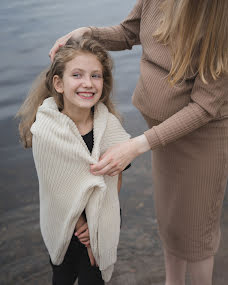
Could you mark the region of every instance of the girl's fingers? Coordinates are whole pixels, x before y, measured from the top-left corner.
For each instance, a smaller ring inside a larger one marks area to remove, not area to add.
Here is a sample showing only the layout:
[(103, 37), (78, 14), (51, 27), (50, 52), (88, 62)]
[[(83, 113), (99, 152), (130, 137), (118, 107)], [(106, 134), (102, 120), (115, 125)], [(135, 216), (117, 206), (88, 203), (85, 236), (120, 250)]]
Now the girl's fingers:
[(77, 236), (79, 240), (84, 239), (89, 239), (89, 233), (87, 230), (85, 234), (84, 233), (78, 236)]
[(89, 232), (88, 227), (85, 231), (80, 234), (78, 234), (78, 238), (82, 238), (89, 237)]
[(77, 230), (75, 234), (77, 236), (78, 236), (82, 233), (88, 229), (88, 226), (86, 222), (85, 224), (84, 224), (78, 229)]
[(77, 236), (79, 240), (80, 239), (87, 238), (88, 240), (89, 236), (89, 232), (87, 229), (86, 231)]
[(88, 238), (82, 238), (84, 239), (79, 239), (80, 242), (84, 244), (90, 241), (90, 239)]
[(90, 239), (88, 238), (82, 238), (84, 239), (80, 239), (78, 240), (82, 243), (86, 243), (90, 242)]
[(81, 242), (82, 239), (82, 241), (86, 240), (86, 241), (90, 239), (89, 234), (87, 234), (87, 235), (82, 237), (78, 237), (78, 238)]
[(90, 241), (85, 241), (87, 242), (80, 242), (83, 244), (87, 247), (91, 246), (90, 245)]

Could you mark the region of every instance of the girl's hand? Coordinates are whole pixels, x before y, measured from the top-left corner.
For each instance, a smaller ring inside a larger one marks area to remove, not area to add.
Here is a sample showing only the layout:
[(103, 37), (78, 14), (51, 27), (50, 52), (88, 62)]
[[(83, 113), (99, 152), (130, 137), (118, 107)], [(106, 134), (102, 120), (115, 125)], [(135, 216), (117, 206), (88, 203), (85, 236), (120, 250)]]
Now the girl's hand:
[(124, 170), (129, 163), (139, 155), (145, 152), (151, 148), (144, 134), (135, 138), (129, 140), (125, 142), (117, 144), (110, 148), (100, 157), (100, 161), (96, 164), (91, 166), (91, 173), (95, 175), (107, 175), (114, 176), (118, 174)]
[(90, 239), (88, 225), (89, 224), (85, 223), (83, 225), (76, 230), (75, 235), (76, 236), (78, 237), (79, 241), (87, 247), (90, 245)]
[(91, 265), (92, 266), (96, 265), (97, 266), (98, 266), (92, 252), (91, 247), (87, 247), (87, 250)]
[(55, 44), (54, 44), (49, 53), (49, 58), (50, 56), (52, 63), (54, 58), (54, 57), (56, 53), (60, 47), (65, 45), (66, 43), (71, 37), (77, 40), (84, 36), (91, 36), (91, 29), (86, 27), (81, 27), (83, 28), (79, 28), (75, 30), (74, 30), (71, 32), (56, 40)]

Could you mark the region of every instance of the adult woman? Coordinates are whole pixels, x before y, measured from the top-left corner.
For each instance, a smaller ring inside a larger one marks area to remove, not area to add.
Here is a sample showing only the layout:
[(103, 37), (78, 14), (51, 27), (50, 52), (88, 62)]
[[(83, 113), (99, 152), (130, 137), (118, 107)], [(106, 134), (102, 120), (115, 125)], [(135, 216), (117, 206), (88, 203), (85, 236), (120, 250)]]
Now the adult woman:
[(118, 50), (129, 49), (136, 44), (141, 44), (143, 49), (141, 64), (141, 74), (134, 93), (133, 100), (134, 105), (139, 109), (151, 128), (142, 135), (110, 149), (102, 156), (99, 163), (91, 167), (91, 171), (96, 175), (103, 174), (116, 175), (133, 159), (140, 154), (152, 148), (153, 154), (152, 162), (156, 211), (158, 219), (160, 235), (164, 246), (166, 269), (166, 285), (184, 285), (186, 267), (188, 263), (190, 269), (192, 284), (212, 284), (213, 257), (217, 250), (219, 244), (220, 234), (219, 224), (223, 198), (227, 180), (228, 146), (228, 74), (228, 4), (226, 0), (201, 0), (197, 1), (185, 0), (138, 0), (134, 8), (127, 18), (118, 26), (100, 28), (92, 27), (78, 29), (57, 40), (50, 53), (52, 59), (56, 50), (70, 37), (88, 36), (97, 39), (109, 50)]

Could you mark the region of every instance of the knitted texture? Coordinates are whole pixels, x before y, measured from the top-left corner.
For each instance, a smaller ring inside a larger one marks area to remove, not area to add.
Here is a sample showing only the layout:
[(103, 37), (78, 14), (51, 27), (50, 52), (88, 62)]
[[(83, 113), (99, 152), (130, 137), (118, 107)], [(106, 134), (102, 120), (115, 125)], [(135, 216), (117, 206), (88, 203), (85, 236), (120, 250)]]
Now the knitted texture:
[(38, 110), (35, 121), (31, 128), (33, 136), (32, 143), (33, 154), (39, 182), (40, 208), (40, 222), (41, 232), (53, 264), (59, 265), (63, 260), (75, 228), (77, 221), (85, 208), (90, 235), (90, 240), (92, 251), (102, 273), (102, 277), (106, 282), (110, 280), (112, 274), (114, 263), (116, 262), (120, 228), (119, 202), (117, 190), (117, 186), (118, 176), (111, 177), (107, 176), (95, 176), (90, 173), (90, 164), (94, 164), (98, 162), (101, 155), (111, 146), (117, 143), (128, 140), (130, 136), (126, 132), (121, 125), (119, 121), (113, 114), (109, 113), (107, 108), (104, 104), (100, 102), (95, 106), (94, 117), (94, 147), (91, 155), (74, 122), (67, 116), (59, 112), (53, 96), (45, 100)]
[(180, 138), (213, 120), (221, 119), (228, 116), (228, 76), (226, 75), (215, 81), (207, 75), (208, 84), (203, 83), (198, 73), (189, 75), (186, 79), (172, 87), (169, 83), (167, 78), (171, 67), (171, 55), (169, 47), (156, 41), (153, 35), (160, 23), (161, 15), (160, 7), (162, 2), (161, 0), (137, 0), (136, 4), (133, 9), (124, 21), (119, 25), (108, 27), (90, 27), (92, 32), (92, 37), (102, 43), (107, 50), (118, 50), (131, 49), (133, 45), (142, 44), (142, 54), (140, 66), (140, 76), (133, 97), (133, 104), (145, 115), (159, 122), (145, 133), (152, 149), (165, 145)]

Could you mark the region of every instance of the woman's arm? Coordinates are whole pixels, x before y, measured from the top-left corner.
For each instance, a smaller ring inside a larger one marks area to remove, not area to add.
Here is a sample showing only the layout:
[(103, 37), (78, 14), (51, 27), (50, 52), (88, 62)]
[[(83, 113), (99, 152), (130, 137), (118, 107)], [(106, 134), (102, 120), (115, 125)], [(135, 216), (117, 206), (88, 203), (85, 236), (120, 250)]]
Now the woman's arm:
[(140, 44), (140, 27), (141, 17), (143, 6), (143, 0), (137, 0), (137, 1), (131, 12), (129, 14), (119, 25), (108, 27), (90, 27), (92, 32), (92, 37), (100, 42), (107, 50), (116, 51), (120, 50), (131, 49), (133, 45), (137, 45)]
[(140, 24), (143, 2), (143, 0), (137, 0), (137, 2), (133, 9), (124, 21), (120, 24), (115, 26), (107, 27), (84, 27), (74, 30), (60, 38), (55, 42), (54, 46), (50, 49), (49, 55), (52, 62), (56, 52), (61, 46), (65, 45), (68, 39), (71, 38), (78, 39), (82, 37), (91, 37), (97, 40), (108, 50), (118, 50), (131, 49), (133, 45), (140, 44), (139, 34), (140, 32)]
[(154, 127), (145, 132), (143, 136), (136, 137), (128, 141), (114, 146), (108, 149), (102, 156), (100, 161), (95, 165), (91, 166), (91, 173), (95, 175), (116, 175), (130, 163), (134, 158), (150, 149), (154, 149), (158, 147), (163, 146), (188, 134), (206, 124), (212, 120), (220, 117), (220, 110), (225, 101), (228, 103), (228, 76), (226, 75), (216, 80), (208, 79), (208, 84), (204, 84), (201, 80), (199, 76), (196, 78), (191, 95), (191, 101), (188, 105), (166, 120), (157, 126)]
[(203, 83), (198, 74), (196, 79), (192, 90), (190, 103), (185, 107), (163, 122), (149, 130), (144, 133), (149, 141), (151, 149), (153, 149), (156, 147), (154, 142), (156, 137), (159, 141), (159, 145), (163, 146), (184, 136), (199, 128), (204, 125), (213, 120), (221, 117), (220, 111), (224, 103), (228, 104), (228, 76), (224, 75), (220, 78), (216, 80), (208, 77), (208, 84)]

